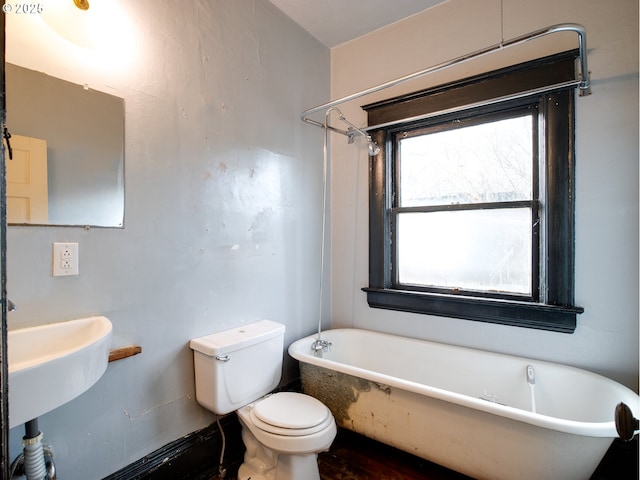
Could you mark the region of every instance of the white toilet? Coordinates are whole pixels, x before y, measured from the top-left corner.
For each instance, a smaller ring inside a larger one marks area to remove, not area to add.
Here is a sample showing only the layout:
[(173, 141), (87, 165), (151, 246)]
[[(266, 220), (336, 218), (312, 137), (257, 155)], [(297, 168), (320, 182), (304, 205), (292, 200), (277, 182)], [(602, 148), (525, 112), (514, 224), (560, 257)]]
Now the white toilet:
[(246, 449), (244, 460), (238, 474), (238, 480), (320, 480), (316, 455), (329, 448), (337, 432), (334, 419), (329, 409), (315, 398), (300, 393), (284, 392), (268, 395), (279, 383), (282, 370), (284, 338), (284, 326), (266, 319), (255, 323), (191, 340), (190, 345), (194, 352), (195, 381), (197, 402), (220, 416), (236, 410), (242, 426), (242, 436)]

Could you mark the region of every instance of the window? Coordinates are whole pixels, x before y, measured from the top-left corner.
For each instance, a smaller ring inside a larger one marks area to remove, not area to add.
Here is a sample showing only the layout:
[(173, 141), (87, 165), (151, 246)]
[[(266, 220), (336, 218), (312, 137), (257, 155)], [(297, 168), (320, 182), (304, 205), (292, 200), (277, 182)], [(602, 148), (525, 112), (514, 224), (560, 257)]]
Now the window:
[[(366, 290), (369, 306), (566, 332), (573, 332), (580, 308), (574, 306), (573, 225), (573, 142), (574, 92), (568, 88), (540, 93), (545, 85), (560, 83), (575, 75), (575, 52), (569, 52), (408, 96), (364, 107), (369, 116), (369, 123), (390, 125), (370, 132), (383, 148), (372, 160), (370, 182), (370, 285)], [(492, 100), (510, 94), (510, 100)], [(451, 111), (443, 114), (429, 115), (436, 111)]]

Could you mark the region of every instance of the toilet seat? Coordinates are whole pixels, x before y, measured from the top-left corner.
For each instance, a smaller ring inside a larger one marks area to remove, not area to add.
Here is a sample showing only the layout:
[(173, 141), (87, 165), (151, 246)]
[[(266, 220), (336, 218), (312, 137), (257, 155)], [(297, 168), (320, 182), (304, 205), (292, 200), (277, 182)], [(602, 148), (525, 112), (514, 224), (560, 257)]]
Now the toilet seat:
[(250, 413), (250, 418), (254, 425), (262, 430), (273, 434), (285, 436), (302, 436), (314, 434), (326, 428), (332, 424), (333, 418), (330, 411), (323, 403), (312, 397), (304, 394), (291, 392), (281, 392), (267, 397), (255, 403)]

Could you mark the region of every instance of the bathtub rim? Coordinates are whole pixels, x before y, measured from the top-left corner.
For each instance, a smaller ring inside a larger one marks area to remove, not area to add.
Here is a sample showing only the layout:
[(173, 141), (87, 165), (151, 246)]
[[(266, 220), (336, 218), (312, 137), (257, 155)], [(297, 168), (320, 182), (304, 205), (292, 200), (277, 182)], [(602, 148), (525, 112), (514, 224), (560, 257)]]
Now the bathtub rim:
[[(311, 345), (317, 338), (317, 332), (294, 342), (288, 348), (289, 355), (298, 361), (394, 387), (477, 410), (559, 432), (592, 437), (611, 438), (618, 438), (613, 410), (611, 414), (612, 420), (608, 422), (587, 422), (565, 419), (528, 411), (502, 404), (489, 402), (478, 398), (394, 377), (383, 373), (373, 372), (362, 368), (311, 355)], [(322, 335), (327, 335), (326, 339), (330, 339), (332, 333), (353, 332), (386, 336), (440, 346), (450, 347), (498, 355), (539, 364), (556, 366), (588, 374), (598, 378), (623, 392), (625, 397), (633, 398), (634, 402), (627, 402), (624, 397), (619, 401), (625, 401), (636, 415), (640, 408), (640, 397), (627, 387), (604, 376), (579, 368), (531, 358), (472, 348), (375, 331), (356, 328), (339, 328), (321, 331)]]

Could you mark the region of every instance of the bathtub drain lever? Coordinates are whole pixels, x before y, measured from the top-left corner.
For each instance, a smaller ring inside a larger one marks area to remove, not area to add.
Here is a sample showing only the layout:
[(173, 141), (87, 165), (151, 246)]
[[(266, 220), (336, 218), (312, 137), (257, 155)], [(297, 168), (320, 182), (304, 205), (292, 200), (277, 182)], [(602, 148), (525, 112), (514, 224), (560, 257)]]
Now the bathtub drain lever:
[(531, 411), (536, 414), (535, 391), (534, 392), (535, 385), (535, 374), (534, 369), (532, 365), (528, 365), (526, 369), (526, 375), (529, 386), (531, 402)]

